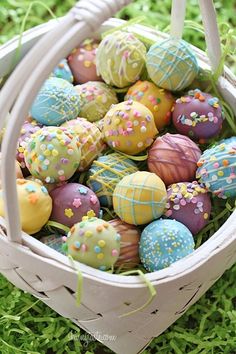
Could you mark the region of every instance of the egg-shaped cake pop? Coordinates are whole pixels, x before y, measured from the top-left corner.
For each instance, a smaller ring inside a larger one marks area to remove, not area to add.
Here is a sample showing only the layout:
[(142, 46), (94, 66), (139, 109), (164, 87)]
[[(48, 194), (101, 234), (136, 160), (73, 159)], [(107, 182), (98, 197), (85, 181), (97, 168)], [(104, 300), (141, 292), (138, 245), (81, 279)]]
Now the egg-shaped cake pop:
[(166, 220), (161, 219), (152, 222), (152, 223), (145, 227), (141, 235), (139, 251), (140, 259), (146, 270), (153, 272), (168, 267), (173, 263), (185, 257), (193, 252), (195, 247), (193, 236), (186, 226), (179, 222), (178, 221), (166, 219)]
[(181, 39), (172, 38), (168, 38), (151, 46), (147, 54), (146, 67), (151, 80), (158, 86), (171, 91), (178, 91), (182, 90), (190, 85), (197, 75), (199, 71), (199, 69), (196, 57), (188, 43)]
[(118, 218), (108, 221), (115, 229), (121, 237), (121, 246), (119, 258), (115, 264), (115, 267), (119, 268), (119, 267), (123, 270), (132, 269), (140, 263), (139, 252), (139, 244), (141, 233), (137, 226), (129, 224), (124, 222)]
[(121, 152), (131, 155), (135, 155), (144, 150), (152, 144), (154, 138), (158, 133), (153, 116), (150, 110), (142, 104), (135, 101), (129, 100), (115, 105), (109, 110), (104, 119), (103, 131), (105, 140), (110, 147)]
[(67, 81), (71, 83), (73, 83), (74, 78), (73, 77), (72, 73), (68, 64), (67, 59), (62, 59), (59, 63), (54, 69), (51, 75), (53, 77), (61, 78), (62, 79)]
[[(40, 184), (36, 182), (32, 181), (28, 181), (24, 179), (17, 179), (17, 191), (21, 223), (21, 227), (23, 231), (29, 234), (33, 234), (39, 231), (45, 225), (49, 218), (51, 213), (52, 207), (52, 201), (50, 197), (46, 188)], [(3, 200), (2, 191), (0, 191), (0, 216), (4, 216), (4, 204)]]
[(87, 211), (93, 210), (96, 216), (99, 216), (100, 206), (99, 200), (93, 191), (87, 187), (81, 184), (77, 183), (68, 183), (52, 190), (50, 194), (53, 203), (51, 217), (50, 215), (50, 220), (55, 221), (64, 225), (71, 227), (76, 223), (80, 222), (83, 216), (87, 215)]
[(98, 46), (99, 42), (93, 39), (86, 39), (80, 46), (72, 51), (68, 57), (68, 63), (73, 74), (74, 78), (74, 84), (83, 84), (89, 81), (102, 81), (102, 79), (98, 74), (97, 76), (95, 59), (96, 57), (96, 50)]
[(236, 136), (230, 138), (222, 140), (216, 144), (212, 147), (204, 151), (197, 164), (198, 168), (196, 175), (200, 182), (204, 184), (209, 191), (221, 198), (225, 199), (229, 197), (236, 197)]
[(202, 186), (204, 185), (200, 185), (195, 181), (191, 182), (182, 182), (170, 185), (167, 190), (168, 201), (167, 201), (165, 215), (170, 218), (178, 221), (182, 223), (190, 230), (193, 235), (197, 234), (208, 222), (211, 210), (211, 201), (210, 196), (206, 189)]
[(65, 122), (62, 126), (69, 128), (76, 137), (80, 143), (81, 151), (81, 159), (80, 164), (78, 170), (81, 172), (86, 170), (97, 157), (105, 149), (106, 145), (103, 141), (103, 136), (101, 132), (96, 125), (83, 118), (79, 118)]
[(112, 206), (112, 198), (114, 190), (118, 182), (125, 176), (133, 173), (138, 171), (136, 164), (131, 160), (124, 156), (118, 153), (112, 153), (112, 154), (101, 156), (96, 160), (94, 161), (89, 170), (87, 184), (97, 195), (102, 206), (107, 207)]
[(145, 224), (160, 217), (164, 211), (167, 199), (167, 194), (165, 186), (162, 180), (158, 176), (153, 173), (143, 171), (139, 171), (125, 177), (117, 184), (113, 194), (113, 204), (115, 213), (119, 216), (119, 218), (129, 224), (138, 225)]
[(63, 127), (44, 127), (32, 135), (25, 149), (24, 154), (26, 165), (32, 175), (48, 183), (62, 182), (68, 180), (75, 172), (78, 168), (81, 156), (80, 145), (76, 138), (70, 133), (70, 131)]
[(201, 155), (201, 151), (197, 145), (189, 138), (183, 135), (177, 134), (171, 134), (167, 133), (167, 134), (157, 138), (148, 153), (148, 170), (158, 175), (164, 182), (167, 186), (174, 183), (185, 181), (192, 181), (195, 179), (195, 175), (197, 167), (197, 162)]
[(158, 87), (150, 81), (142, 81), (140, 80), (130, 87), (125, 97), (125, 101), (131, 99), (140, 103), (144, 105), (152, 112), (155, 122), (157, 129), (160, 130), (170, 123), (171, 115), (171, 111), (174, 103), (174, 99), (170, 92)]
[(115, 31), (104, 38), (99, 45), (97, 50), (96, 57), (97, 73), (100, 74), (103, 79), (107, 84), (121, 88), (125, 87), (137, 81), (140, 77), (145, 66), (146, 54), (146, 48), (144, 44), (132, 34), (120, 31)]
[(73, 119), (77, 117), (79, 113), (80, 109), (80, 98), (73, 85), (67, 81), (56, 77), (51, 77), (45, 81), (31, 107), (31, 114), (34, 119), (38, 122), (44, 125), (52, 126), (56, 126), (61, 125), (64, 121)]
[(80, 116), (92, 122), (96, 121), (103, 118), (108, 111), (112, 105), (118, 103), (118, 99), (114, 90), (103, 82), (93, 82), (91, 81), (84, 84), (75, 86), (75, 88), (80, 97)]
[(38, 130), (42, 128), (42, 125), (41, 125), (34, 120), (30, 121), (32, 122), (27, 121), (26, 120), (22, 126), (20, 134), (17, 145), (17, 150), (16, 157), (21, 167), (24, 171), (26, 173), (27, 173), (27, 169), (25, 164), (24, 155), (24, 151), (27, 144), (31, 136)]
[(95, 268), (105, 271), (112, 268), (117, 260), (120, 252), (120, 236), (111, 224), (101, 219), (95, 217), (91, 212), (88, 216), (83, 217), (83, 220), (73, 226), (68, 234), (67, 240), (68, 252), (75, 260)]
[(210, 138), (214, 137), (218, 135), (222, 127), (223, 118), (222, 114), (222, 110), (219, 104), (219, 99), (207, 93), (202, 92), (197, 89), (189, 92), (188, 91), (188, 95), (182, 97), (177, 99), (174, 108), (172, 115), (174, 125), (177, 131), (181, 134), (189, 136), (191, 139), (198, 140), (201, 142), (204, 142)]

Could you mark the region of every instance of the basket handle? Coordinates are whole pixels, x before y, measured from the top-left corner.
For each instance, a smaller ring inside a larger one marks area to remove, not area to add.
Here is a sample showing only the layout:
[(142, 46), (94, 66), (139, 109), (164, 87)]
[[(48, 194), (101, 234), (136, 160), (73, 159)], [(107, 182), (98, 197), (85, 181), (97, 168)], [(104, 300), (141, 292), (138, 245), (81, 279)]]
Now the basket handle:
[[(43, 37), (23, 59), (6, 82), (0, 93), (0, 123), (3, 124), (8, 111), (12, 108), (11, 112), (11, 116), (7, 123), (7, 127), (2, 146), (2, 180), (5, 215), (8, 236), (10, 241), (21, 243), (21, 231), (19, 210), (17, 194), (15, 176), (15, 155), (17, 142), (21, 127), (25, 118), (27, 115), (32, 103), (43, 83), (63, 56), (67, 56), (72, 49), (97, 30), (104, 21), (111, 17), (118, 11), (125, 6), (129, 4), (132, 0), (80, 0), (72, 9), (53, 31)], [(47, 47), (51, 46), (51, 50)]]
[[(199, 0), (200, 11), (202, 16), (202, 20), (205, 32), (205, 37), (207, 49), (208, 59), (209, 57), (211, 67), (213, 72), (218, 68), (221, 58), (221, 45), (219, 33), (217, 23), (216, 13), (213, 2), (212, 0)], [(181, 38), (183, 33), (184, 25), (185, 14), (186, 4), (186, 0), (172, 0), (171, 23), (171, 28), (170, 32), (173, 37)]]

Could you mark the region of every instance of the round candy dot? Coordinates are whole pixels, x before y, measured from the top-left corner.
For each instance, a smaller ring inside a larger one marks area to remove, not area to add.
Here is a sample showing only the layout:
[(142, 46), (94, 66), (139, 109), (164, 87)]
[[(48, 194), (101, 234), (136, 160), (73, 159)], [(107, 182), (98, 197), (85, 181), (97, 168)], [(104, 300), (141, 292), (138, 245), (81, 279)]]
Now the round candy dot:
[(223, 160), (222, 162), (223, 166), (228, 166), (229, 165), (229, 161), (227, 160)]
[(94, 249), (95, 253), (100, 253), (101, 252), (101, 248), (99, 246), (95, 246)]
[(224, 172), (223, 171), (219, 171), (217, 172), (218, 176), (224, 176)]
[(111, 256), (117, 257), (119, 254), (117, 250), (115, 249), (113, 249), (111, 253), (113, 255)]
[(98, 232), (101, 232), (103, 229), (102, 225), (98, 225), (96, 229)]
[(90, 231), (87, 231), (84, 233), (85, 237), (89, 237), (88, 238), (92, 236), (94, 234)]
[(74, 245), (75, 245), (75, 247), (79, 249), (81, 245), (82, 244), (78, 241), (76, 241)]
[(104, 240), (100, 240), (99, 239), (98, 244), (101, 248), (105, 247), (106, 243)]
[(82, 252), (86, 252), (87, 250), (87, 245), (86, 244), (82, 244), (81, 249)]
[(203, 217), (205, 220), (208, 219), (208, 215), (209, 217), (208, 213), (204, 213)]
[(118, 232), (116, 235), (116, 241), (120, 241), (121, 240), (121, 236)]
[(219, 164), (220, 163), (216, 162), (212, 165), (216, 168), (219, 168)]
[(104, 254), (103, 253), (99, 253), (98, 255), (97, 253), (97, 259), (102, 260), (104, 258)]

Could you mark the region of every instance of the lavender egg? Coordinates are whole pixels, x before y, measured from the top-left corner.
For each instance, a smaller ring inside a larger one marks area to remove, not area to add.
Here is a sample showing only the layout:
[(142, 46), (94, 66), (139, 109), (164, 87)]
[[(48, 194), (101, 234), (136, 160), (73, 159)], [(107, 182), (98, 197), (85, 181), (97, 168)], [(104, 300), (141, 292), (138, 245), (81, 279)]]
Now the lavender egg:
[(71, 227), (76, 223), (80, 222), (83, 216), (87, 215), (87, 211), (93, 210), (96, 216), (99, 216), (100, 206), (99, 200), (93, 191), (87, 187), (81, 184), (75, 183), (68, 183), (52, 190), (50, 193), (53, 203), (52, 212), (49, 220), (55, 221), (64, 225)]
[(193, 235), (197, 234), (208, 222), (211, 210), (211, 200), (209, 194), (205, 188), (197, 182), (193, 181), (194, 182), (183, 182), (170, 185), (167, 190), (167, 195), (168, 197), (166, 207), (165, 216), (178, 221), (185, 225), (189, 229)]
[(181, 134), (189, 136), (191, 139), (199, 141), (201, 143), (203, 143), (209, 139), (214, 137), (218, 135), (221, 130), (223, 121), (223, 115), (221, 107), (219, 104), (219, 99), (210, 95), (210, 94), (202, 92), (199, 89), (188, 91), (188, 95), (179, 98), (176, 101), (172, 115), (173, 123), (177, 131)]

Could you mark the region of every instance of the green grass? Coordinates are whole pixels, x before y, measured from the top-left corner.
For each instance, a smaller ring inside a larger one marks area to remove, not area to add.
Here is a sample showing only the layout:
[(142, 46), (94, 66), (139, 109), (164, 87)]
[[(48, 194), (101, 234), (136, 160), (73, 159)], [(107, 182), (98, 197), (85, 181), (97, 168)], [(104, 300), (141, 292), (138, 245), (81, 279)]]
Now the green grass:
[[(19, 290), (9, 283), (4, 277), (0, 275), (0, 353), (6, 354), (25, 353), (55, 353), (59, 354), (70, 353), (84, 354), (94, 353), (98, 354), (109, 352), (106, 348), (94, 340), (86, 344), (84, 332), (77, 327), (68, 320), (61, 317), (41, 302), (30, 295)], [(194, 306), (162, 335), (153, 341), (145, 353), (172, 354), (236, 354), (236, 289), (235, 285), (236, 273), (236, 266), (230, 269), (223, 276)], [(138, 0), (120, 12), (119, 16), (126, 19), (142, 15), (146, 15), (146, 23), (162, 30), (169, 25), (170, 0), (161, 1), (153, 0)], [(19, 33), (22, 20), (32, 0), (0, 0), (0, 23), (4, 24), (0, 29), (0, 43), (4, 43), (13, 36)], [(236, 24), (236, 18), (234, 14), (235, 0), (214, 1), (218, 12), (218, 21), (227, 23), (230, 27), (235, 28)], [(30, 28), (51, 18), (46, 8), (38, 3), (33, 6), (26, 24), (26, 28)], [(56, 16), (61, 16), (73, 5), (74, 0), (46, 0), (40, 1), (50, 7)], [(184, 38), (200, 48), (205, 49), (203, 34), (195, 30), (189, 28), (184, 31)], [(200, 24), (200, 16), (196, 0), (188, 0), (187, 19)], [(232, 58), (227, 62), (232, 65)]]

